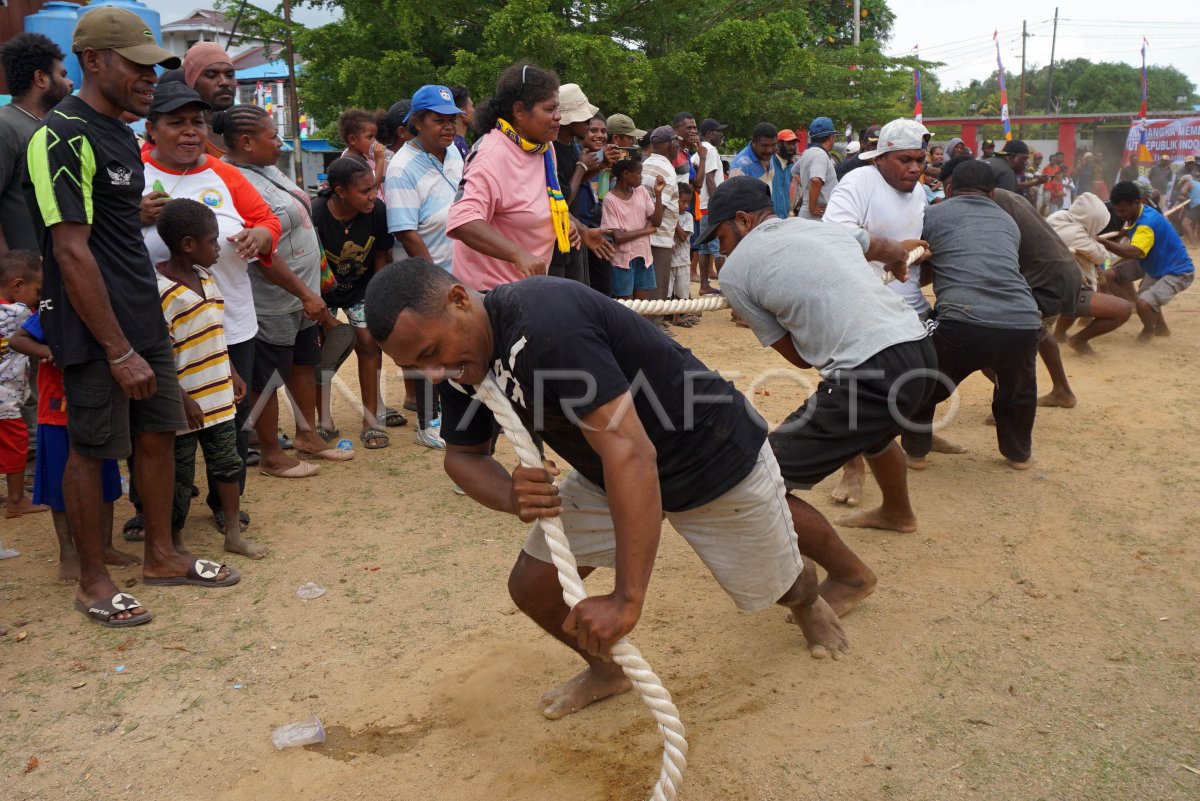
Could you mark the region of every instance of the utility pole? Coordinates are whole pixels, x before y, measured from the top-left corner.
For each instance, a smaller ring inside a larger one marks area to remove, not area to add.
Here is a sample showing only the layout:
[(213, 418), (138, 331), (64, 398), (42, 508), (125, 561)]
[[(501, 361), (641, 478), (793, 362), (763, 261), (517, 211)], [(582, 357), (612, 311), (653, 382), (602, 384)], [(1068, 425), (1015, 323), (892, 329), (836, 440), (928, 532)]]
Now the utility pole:
[(303, 190), (305, 185), (303, 174), (301, 141), (299, 125), (299, 114), (296, 89), (296, 76), (293, 47), (291, 9), (290, 0), (283, 0), (284, 19), (286, 28), (286, 34), (285, 47), (289, 81), (288, 96), (288, 102), (292, 134), (294, 178), (296, 184)]
[(854, 17), (853, 24), (853, 44), (857, 47), (860, 43), (860, 29), (861, 13), (860, 0), (854, 0), (853, 5), (853, 13)]
[(1053, 88), (1054, 66), (1056, 41), (1059, 10), (1057, 6), (1055, 12), (1052, 39), (1052, 45), (1051, 58), (1048, 75), (1048, 85), (1045, 109), (1046, 113), (1050, 113), (1053, 93)]
[[(1022, 28), (1022, 42), (1021, 73), (1018, 106), (1018, 116), (1024, 116), (1025, 112), (1026, 76), (1026, 45), (1028, 36), (1027, 29), (1027, 23), (1023, 19)], [(1024, 139), (1023, 124), (1018, 125), (1018, 138)]]

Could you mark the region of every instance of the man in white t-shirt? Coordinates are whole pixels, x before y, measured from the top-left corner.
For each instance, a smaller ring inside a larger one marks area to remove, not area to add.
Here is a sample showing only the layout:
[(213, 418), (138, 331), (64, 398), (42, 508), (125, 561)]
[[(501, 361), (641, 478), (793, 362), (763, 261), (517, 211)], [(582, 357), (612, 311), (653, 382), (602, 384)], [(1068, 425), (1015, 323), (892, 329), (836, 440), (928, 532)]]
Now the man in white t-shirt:
[[(679, 217), (678, 200), (678, 178), (672, 162), (678, 153), (680, 141), (674, 128), (665, 125), (655, 128), (650, 135), (649, 154), (642, 162), (642, 182), (653, 198), (657, 178), (661, 177), (666, 184), (662, 195), (663, 213), (660, 225), (650, 238), (653, 266), (657, 286), (651, 293), (651, 299), (666, 299), (670, 288), (671, 264), (675, 242), (675, 232)], [(667, 324), (663, 318), (658, 317), (650, 319), (663, 327)]]
[[(921, 239), (926, 202), (919, 180), (926, 162), (929, 131), (919, 122), (901, 118), (888, 123), (880, 131), (876, 149), (859, 155), (868, 165), (845, 174), (831, 195), (823, 217), (826, 222), (864, 229), (870, 234), (900, 241)], [(858, 505), (865, 476), (865, 464), (859, 456), (846, 464), (841, 484), (831, 493), (834, 499), (852, 506)], [(912, 270), (906, 282), (894, 281), (889, 284), (924, 321), (930, 316), (930, 306), (920, 290), (920, 270)], [(945, 453), (962, 453), (966, 450), (935, 435), (933, 451)], [(884, 266), (872, 261), (872, 266), (883, 281)]]
[[(724, 173), (718, 148), (723, 144), (725, 137), (723, 132), (727, 126), (711, 118), (706, 118), (700, 125), (700, 147), (705, 150), (705, 171), (699, 192), (699, 213), (694, 215), (696, 231), (707, 212), (709, 198), (724, 180)], [(713, 291), (708, 283), (716, 276), (719, 264), (724, 261), (714, 241), (703, 245), (693, 245), (693, 276), (698, 274), (701, 285), (700, 294), (709, 294)], [(691, 157), (693, 168), (699, 169), (699, 157), (697, 153)]]

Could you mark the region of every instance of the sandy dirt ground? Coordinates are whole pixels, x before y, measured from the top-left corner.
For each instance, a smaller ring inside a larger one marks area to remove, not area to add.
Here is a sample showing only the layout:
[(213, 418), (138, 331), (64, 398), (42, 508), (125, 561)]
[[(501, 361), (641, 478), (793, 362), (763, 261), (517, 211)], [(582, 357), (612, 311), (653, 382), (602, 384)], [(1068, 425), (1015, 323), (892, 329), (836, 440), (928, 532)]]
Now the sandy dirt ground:
[[(644, 615), (633, 636), (681, 708), (692, 752), (682, 798), (692, 801), (795, 799), (1194, 799), (1200, 796), (1200, 561), (1194, 539), (1200, 520), (1197, 502), (1200, 292), (1192, 290), (1167, 308), (1175, 336), (1144, 348), (1133, 343), (1137, 322), (1098, 342), (1095, 359), (1064, 356), (1080, 406), (1039, 411), (1035, 432), (1035, 469), (1020, 474), (1002, 464), (987, 417), (990, 387), (981, 376), (967, 380), (949, 436), (971, 448), (964, 456), (934, 456), (933, 468), (910, 478), (920, 529), (909, 535), (842, 529), (841, 534), (879, 574), (879, 590), (844, 621), (853, 649), (841, 661), (814, 661), (781, 610), (739, 613), (678, 536), (666, 530)], [(51, 520), (43, 514), (0, 523), (2, 543), (23, 553), (0, 568), (0, 733), (0, 796), (6, 799), (322, 799), (568, 799), (610, 801), (644, 798), (657, 775), (661, 742), (647, 711), (631, 693), (554, 723), (541, 717), (539, 693), (578, 670), (576, 659), (516, 612), (504, 585), (526, 527), (454, 494), (438, 454), (413, 443), (411, 426), (392, 430), (392, 447), (323, 467), (319, 478), (289, 482), (252, 474), (246, 497), (254, 537), (273, 549), (261, 563), (231, 556), (244, 580), (225, 590), (143, 587), (136, 567), (113, 574), (158, 615), (151, 625), (131, 630), (103, 630), (71, 609), (72, 589), (56, 584)], [(784, 364), (720, 311), (678, 338), (711, 366), (730, 372), (744, 391), (759, 373)], [(274, 751), (272, 727), (316, 714), (329, 732), (325, 746)], [(756, 385), (754, 399), (769, 420), (780, 421), (807, 393), (778, 377)], [(196, 553), (216, 556), (221, 543), (206, 508), (197, 501), (186, 531)], [(835, 477), (804, 496), (831, 517), (840, 511), (828, 497)], [(343, 431), (357, 431), (351, 404), (339, 396), (336, 408)], [(318, 600), (300, 601), (296, 588), (311, 579), (329, 590)], [(611, 573), (588, 581), (594, 593), (608, 591)], [(869, 484), (864, 503), (877, 503), (879, 491)], [(356, 392), (351, 365), (342, 374)]]

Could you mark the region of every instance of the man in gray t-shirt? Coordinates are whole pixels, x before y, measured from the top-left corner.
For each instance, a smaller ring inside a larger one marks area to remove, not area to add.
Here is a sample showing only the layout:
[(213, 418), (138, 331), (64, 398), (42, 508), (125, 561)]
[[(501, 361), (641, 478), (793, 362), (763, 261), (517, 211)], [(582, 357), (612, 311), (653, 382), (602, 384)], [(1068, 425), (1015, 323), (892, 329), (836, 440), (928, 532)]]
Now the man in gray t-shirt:
[[(937, 327), (933, 335), (940, 370), (947, 379), (915, 418), (917, 423), (931, 423), (936, 404), (948, 397), (959, 383), (975, 371), (991, 370), (996, 382), (992, 405), (1000, 451), (1014, 469), (1027, 469), (1031, 463), (1031, 436), (1037, 406), (1036, 358), (1042, 315), (1018, 264), (1020, 233), (1014, 220), (992, 201), (996, 177), (985, 162), (971, 161), (958, 165), (946, 193), (951, 197), (926, 211), (923, 234), (933, 254), (925, 269), (931, 274), (937, 301), (935, 312)], [(912, 461), (922, 464), (931, 447), (931, 434), (914, 433), (905, 437), (904, 446)]]
[(851, 458), (865, 453), (884, 495), (881, 507), (842, 518), (840, 525), (914, 531), (918, 525), (907, 495), (907, 461), (894, 439), (933, 392), (936, 359), (925, 327), (910, 306), (881, 282), (866, 259), (877, 259), (903, 274), (906, 251), (918, 244), (873, 237), (865, 231), (798, 219), (771, 219), (768, 194), (754, 186), (733, 178), (719, 189), (710, 205), (706, 225), (709, 235), (718, 237), (727, 260), (722, 270), (722, 291), (737, 314), (746, 321), (764, 346), (771, 346), (796, 368), (816, 368), (822, 379), (815, 393), (768, 437), (789, 489), (808, 489), (841, 468)]
[(829, 154), (833, 147), (836, 135), (832, 122), (828, 117), (818, 117), (809, 125), (809, 145), (793, 169), (793, 185), (792, 192), (797, 206), (796, 216), (805, 219), (814, 220), (822, 218), (829, 198), (838, 181), (833, 161)]

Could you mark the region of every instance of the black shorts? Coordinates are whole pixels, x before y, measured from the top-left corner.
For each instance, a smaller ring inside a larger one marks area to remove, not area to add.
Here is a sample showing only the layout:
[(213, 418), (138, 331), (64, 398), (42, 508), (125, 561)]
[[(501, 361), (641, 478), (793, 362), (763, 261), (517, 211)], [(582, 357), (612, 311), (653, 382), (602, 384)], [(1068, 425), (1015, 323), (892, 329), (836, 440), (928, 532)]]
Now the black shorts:
[(254, 365), (251, 388), (254, 393), (261, 393), (269, 389), (276, 389), (289, 378), (293, 366), (315, 366), (320, 360), (320, 349), (318, 342), (319, 326), (312, 325), (299, 331), (292, 346), (275, 345), (258, 338), (254, 339)]
[(898, 344), (885, 349), (851, 371), (841, 371), (832, 378), (822, 380), (815, 393), (768, 437), (788, 489), (808, 489), (835, 472), (853, 457), (862, 454), (873, 456), (883, 453), (902, 430), (904, 425), (927, 401), (936, 386), (937, 357), (933, 344), (928, 337), (921, 340)]
[(161, 342), (138, 352), (156, 374), (156, 393), (146, 400), (130, 400), (115, 379), (106, 360), (95, 360), (69, 366), (63, 372), (64, 389), (67, 398), (68, 428), (72, 449), (81, 455), (97, 459), (126, 459), (132, 454), (131, 436), (145, 432), (176, 432), (187, 427), (171, 344), (165, 337)]

